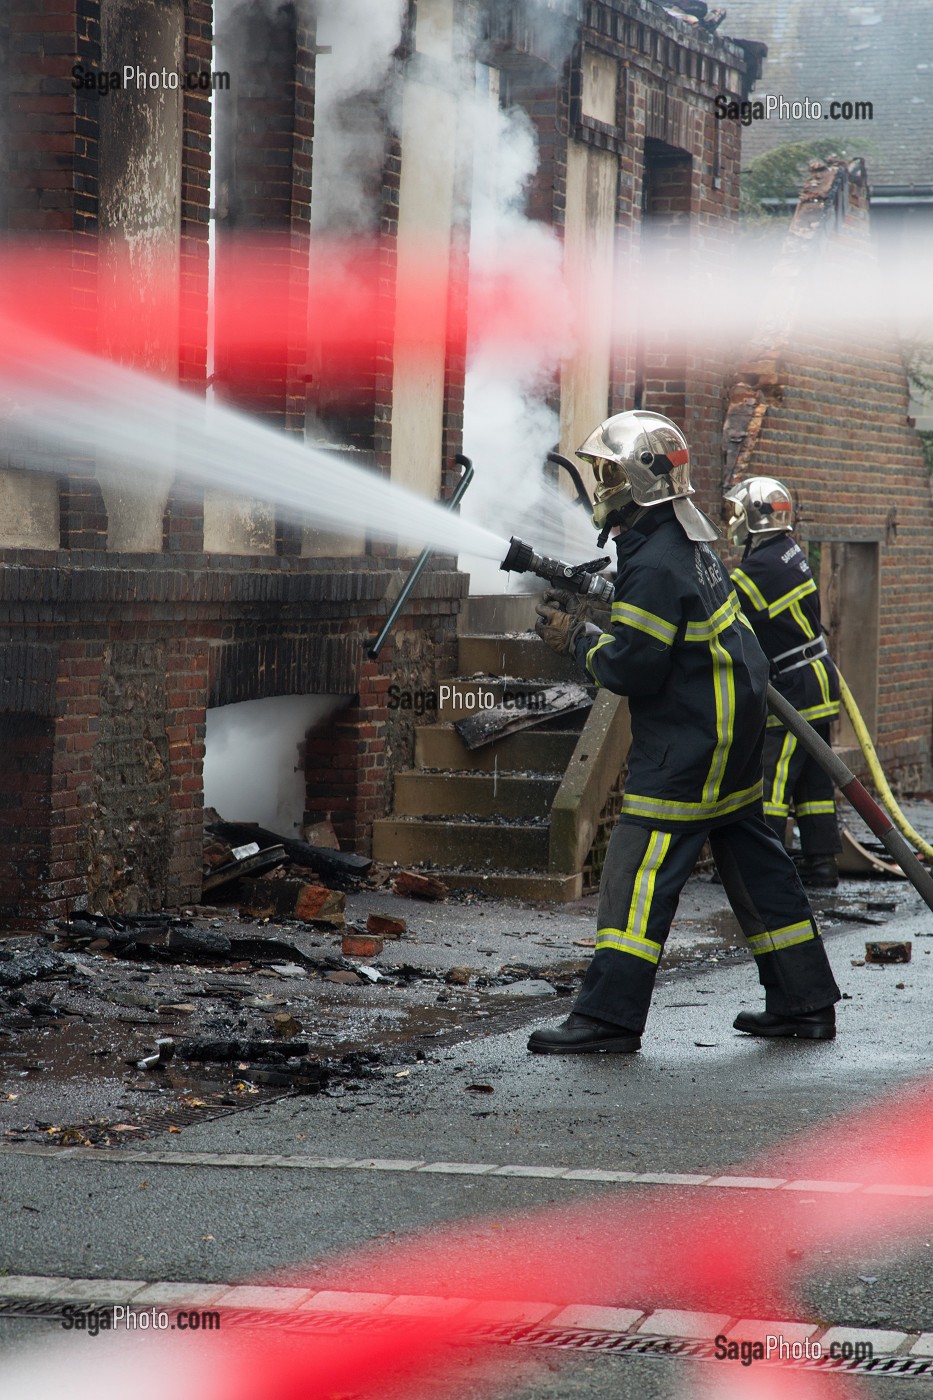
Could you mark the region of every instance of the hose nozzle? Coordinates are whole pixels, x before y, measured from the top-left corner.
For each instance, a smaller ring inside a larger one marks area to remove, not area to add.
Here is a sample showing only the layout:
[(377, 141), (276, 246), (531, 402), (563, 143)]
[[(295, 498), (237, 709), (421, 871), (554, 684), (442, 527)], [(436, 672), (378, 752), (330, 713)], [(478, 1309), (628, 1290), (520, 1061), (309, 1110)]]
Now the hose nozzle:
[(613, 588), (609, 581), (597, 576), (597, 571), (606, 567), (611, 562), (607, 555), (576, 566), (538, 554), (529, 544), (517, 537), (511, 537), (508, 551), (500, 566), (501, 570), (529, 573), (570, 591), (606, 603), (612, 602)]

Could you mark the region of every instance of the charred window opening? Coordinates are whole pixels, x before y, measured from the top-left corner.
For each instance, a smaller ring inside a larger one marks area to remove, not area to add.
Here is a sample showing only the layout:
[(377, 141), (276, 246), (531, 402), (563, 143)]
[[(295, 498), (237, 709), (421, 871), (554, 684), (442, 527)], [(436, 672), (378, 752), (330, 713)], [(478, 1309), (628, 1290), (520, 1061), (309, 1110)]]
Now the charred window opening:
[(40, 715), (4, 713), (0, 715), (0, 925), (33, 924), (48, 913), (46, 902), (51, 846), (51, 793), (54, 747), (54, 725), (52, 719)]
[[(690, 232), (693, 159), (691, 154), (652, 137), (645, 141), (645, 160), (642, 185), (642, 286), (663, 285), (665, 271), (687, 256)], [(669, 343), (652, 328), (651, 306), (643, 300), (639, 317), (640, 334), (636, 352), (635, 408), (650, 408), (681, 422), (685, 419), (686, 367), (682, 346)]]

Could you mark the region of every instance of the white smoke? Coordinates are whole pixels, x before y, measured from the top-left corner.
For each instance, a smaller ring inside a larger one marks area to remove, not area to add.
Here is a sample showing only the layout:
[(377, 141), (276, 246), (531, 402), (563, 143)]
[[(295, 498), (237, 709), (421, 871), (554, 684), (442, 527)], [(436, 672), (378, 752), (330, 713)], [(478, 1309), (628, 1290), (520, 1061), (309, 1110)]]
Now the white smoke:
[(205, 749), (203, 775), (205, 805), (214, 808), (226, 821), (251, 821), (288, 837), (300, 836), (306, 797), (306, 782), (300, 749), (310, 731), (325, 722), (344, 702), (337, 696), (278, 696), (208, 709), (206, 719)]
[[(476, 476), (464, 499), (463, 512), (466, 519), (496, 521), (503, 534), (527, 535), (539, 550), (560, 552), (566, 542), (560, 523), (565, 515), (573, 520), (572, 507), (553, 489), (547, 490), (543, 464), (559, 439), (559, 415), (547, 400), (554, 373), (570, 347), (569, 308), (566, 317), (554, 315), (552, 339), (508, 345), (473, 342), (468, 357), (464, 417), (464, 450), (474, 461)], [(471, 208), (470, 266), (474, 284), (506, 263), (515, 266), (527, 262), (552, 271), (546, 282), (559, 286), (562, 252), (558, 238), (550, 227), (527, 218), (523, 210), (526, 190), (539, 164), (536, 137), (531, 121), (521, 108), (501, 109), (491, 69), (492, 86), (484, 91), (482, 85), (462, 97), (461, 124), (470, 131), (474, 165)], [(509, 587), (528, 590), (538, 586), (532, 579), (505, 575), (485, 560), (463, 555), (459, 566), (470, 573), (472, 593), (500, 592)]]
[(315, 0), (318, 48), (330, 50), (318, 55), (315, 73), (315, 126), (312, 225), (316, 230), (369, 231), (378, 214), (386, 134), (386, 106), (391, 105), (392, 91), (387, 93), (394, 52), (401, 39), (406, 0)]

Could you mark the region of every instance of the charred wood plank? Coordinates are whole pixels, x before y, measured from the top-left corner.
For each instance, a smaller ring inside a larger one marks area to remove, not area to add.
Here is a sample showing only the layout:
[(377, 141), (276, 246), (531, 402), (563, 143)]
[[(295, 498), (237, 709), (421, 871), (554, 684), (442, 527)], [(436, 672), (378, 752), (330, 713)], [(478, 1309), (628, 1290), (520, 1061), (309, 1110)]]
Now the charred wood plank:
[(501, 705), (485, 710), (454, 723), (454, 727), (469, 750), (475, 749), (509, 734), (547, 723), (558, 716), (591, 707), (592, 697), (584, 686), (573, 682), (548, 685), (539, 692), (541, 700), (534, 708), (527, 707), (518, 708)]

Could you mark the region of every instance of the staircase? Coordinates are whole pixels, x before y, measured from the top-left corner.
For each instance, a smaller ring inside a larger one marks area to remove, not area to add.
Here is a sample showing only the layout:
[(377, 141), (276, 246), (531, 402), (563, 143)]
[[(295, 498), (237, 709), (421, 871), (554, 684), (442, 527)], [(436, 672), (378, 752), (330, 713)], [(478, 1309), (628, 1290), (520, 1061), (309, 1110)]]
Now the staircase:
[[(607, 717), (614, 717), (608, 728), (618, 738), (615, 715), (618, 698), (600, 695), (596, 705), (502, 737), (471, 751), (452, 725), (466, 715), (448, 705), (439, 711), (437, 723), (417, 728), (414, 769), (396, 775), (393, 815), (374, 823), (373, 854), (378, 861), (410, 867), (427, 866), (451, 888), (477, 889), (500, 895), (526, 899), (565, 900), (578, 898), (583, 888), (583, 867), (595, 829), (593, 802), (604, 805), (603, 783), (592, 784), (601, 757), (605, 757)], [(582, 680), (573, 662), (554, 654), (529, 631), (535, 599), (525, 596), (470, 599), (465, 608), (465, 631), (459, 640), (458, 687), (495, 689), (499, 698), (502, 678), (532, 686)]]

